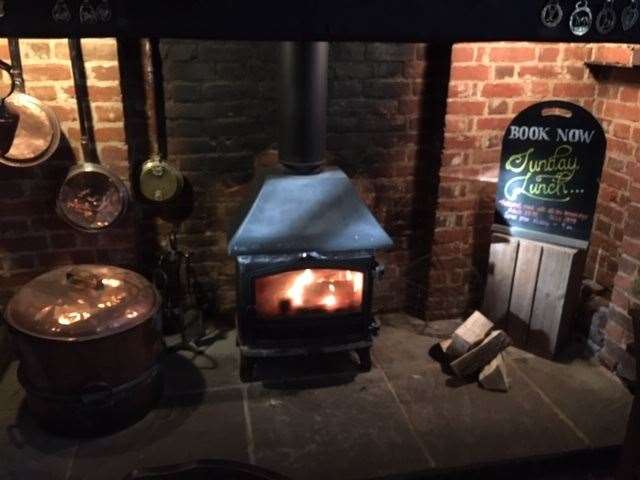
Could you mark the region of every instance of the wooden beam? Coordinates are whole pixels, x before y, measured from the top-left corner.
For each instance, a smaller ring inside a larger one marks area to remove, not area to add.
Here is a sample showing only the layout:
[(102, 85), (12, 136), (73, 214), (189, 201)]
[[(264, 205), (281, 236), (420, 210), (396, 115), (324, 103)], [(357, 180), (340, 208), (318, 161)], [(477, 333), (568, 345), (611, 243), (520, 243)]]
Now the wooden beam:
[(134, 0), (111, 0), (114, 10), (113, 20), (105, 24), (81, 25), (78, 20), (77, 2), (71, 2), (73, 18), (70, 23), (55, 23), (50, 16), (54, 1), (43, 0), (6, 1), (6, 15), (0, 19), (0, 34), (4, 36), (37, 37), (100, 36), (165, 37), (249, 40), (326, 40), (444, 42), (507, 40), (640, 43), (640, 31), (637, 27), (625, 32), (619, 27), (607, 35), (599, 35), (594, 28), (582, 37), (573, 36), (568, 27), (569, 11), (558, 28), (545, 28), (540, 21), (541, 2), (522, 2), (510, 0), (450, 0), (444, 1), (412, 0), (279, 0), (270, 2), (262, 0)]

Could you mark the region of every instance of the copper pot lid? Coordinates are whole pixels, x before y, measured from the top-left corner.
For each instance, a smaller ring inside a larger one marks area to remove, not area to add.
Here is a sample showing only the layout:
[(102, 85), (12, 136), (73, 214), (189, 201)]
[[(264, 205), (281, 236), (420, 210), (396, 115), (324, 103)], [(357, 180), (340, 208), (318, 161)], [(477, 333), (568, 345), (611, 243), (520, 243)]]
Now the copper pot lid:
[(160, 298), (154, 286), (139, 274), (122, 268), (100, 265), (74, 265), (57, 268), (36, 278), (20, 289), (10, 301), (5, 312), (6, 321), (14, 328), (26, 334), (47, 339), (67, 341), (82, 341), (100, 338), (123, 332), (144, 322), (156, 313), (160, 304)]

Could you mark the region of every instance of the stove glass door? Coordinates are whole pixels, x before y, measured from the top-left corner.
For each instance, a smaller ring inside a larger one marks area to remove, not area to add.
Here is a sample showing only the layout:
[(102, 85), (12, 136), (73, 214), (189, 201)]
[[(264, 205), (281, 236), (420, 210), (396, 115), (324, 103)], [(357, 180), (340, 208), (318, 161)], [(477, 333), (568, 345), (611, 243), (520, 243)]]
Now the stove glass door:
[(318, 314), (344, 314), (361, 312), (362, 308), (364, 276), (363, 272), (340, 269), (304, 269), (284, 272), (255, 279), (256, 312), (259, 318), (267, 319)]

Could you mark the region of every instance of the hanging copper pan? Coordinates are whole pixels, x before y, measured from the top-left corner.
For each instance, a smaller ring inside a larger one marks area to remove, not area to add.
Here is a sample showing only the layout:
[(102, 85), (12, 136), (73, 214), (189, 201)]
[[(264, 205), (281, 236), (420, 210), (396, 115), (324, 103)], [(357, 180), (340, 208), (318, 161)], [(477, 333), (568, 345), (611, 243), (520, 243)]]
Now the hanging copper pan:
[(8, 111), (19, 118), (16, 132), (11, 147), (8, 152), (0, 157), (0, 162), (13, 167), (28, 167), (40, 164), (49, 158), (56, 150), (60, 141), (60, 124), (53, 110), (36, 98), (26, 94), (21, 61), (19, 42), (17, 38), (9, 38), (9, 47), (12, 66), (11, 74), (15, 85), (15, 92), (6, 99), (5, 103)]
[(57, 205), (58, 214), (68, 223), (75, 228), (87, 232), (96, 232), (107, 228), (120, 218), (126, 210), (129, 197), (128, 189), (122, 180), (105, 167), (99, 164), (91, 118), (91, 112), (88, 95), (86, 77), (80, 43), (80, 39), (70, 39), (69, 44), (80, 125), (83, 160), (70, 170), (58, 194)]
[(160, 131), (158, 125), (158, 113), (155, 83), (156, 81), (152, 45), (150, 39), (143, 39), (141, 42), (145, 93), (147, 120), (150, 149), (151, 156), (142, 166), (139, 180), (140, 192), (147, 200), (155, 202), (169, 202), (176, 199), (181, 192), (184, 184), (184, 178), (180, 171), (166, 161), (165, 155), (161, 154), (160, 141)]
[(10, 149), (13, 143), (19, 120), (18, 116), (12, 113), (7, 109), (5, 101), (9, 96), (11, 96), (15, 88), (15, 81), (11, 73), (12, 66), (1, 60), (0, 61), (0, 70), (8, 73), (10, 82), (8, 91), (2, 97), (0, 101), (0, 155), (5, 155)]

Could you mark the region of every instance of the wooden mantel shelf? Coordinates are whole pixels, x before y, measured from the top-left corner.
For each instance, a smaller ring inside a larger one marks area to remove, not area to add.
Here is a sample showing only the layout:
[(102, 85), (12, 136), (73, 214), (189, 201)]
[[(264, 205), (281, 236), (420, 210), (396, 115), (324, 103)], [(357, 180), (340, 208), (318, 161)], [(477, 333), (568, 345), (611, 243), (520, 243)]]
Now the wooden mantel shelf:
[[(70, 36), (93, 37), (136, 37), (199, 38), (239, 40), (331, 40), (445, 42), (505, 40), (510, 41), (523, 40), (553, 42), (609, 42), (640, 43), (640, 30), (636, 27), (625, 32), (620, 27), (606, 35), (601, 35), (593, 28), (581, 38), (569, 31), (569, 9), (561, 24), (554, 28), (544, 27), (540, 19), (541, 10), (547, 1), (487, 0), (165, 0), (108, 0), (114, 11), (110, 21), (96, 24), (80, 24), (78, 17), (79, 0), (67, 1), (72, 7), (72, 20), (66, 23), (55, 23), (50, 12), (55, 0), (5, 0), (5, 16), (0, 18), (0, 36), (63, 38)], [(620, 11), (624, 2), (617, 2), (616, 9)], [(563, 7), (570, 9), (573, 5), (563, 3)]]
[(588, 65), (623, 68), (631, 68), (640, 66), (640, 45), (636, 44), (611, 44), (605, 43), (601, 44), (593, 45), (591, 61), (586, 62)]

